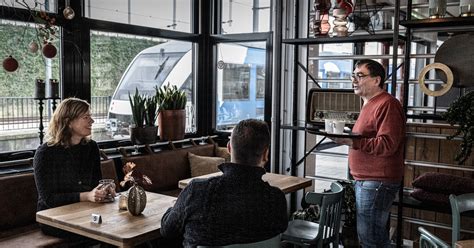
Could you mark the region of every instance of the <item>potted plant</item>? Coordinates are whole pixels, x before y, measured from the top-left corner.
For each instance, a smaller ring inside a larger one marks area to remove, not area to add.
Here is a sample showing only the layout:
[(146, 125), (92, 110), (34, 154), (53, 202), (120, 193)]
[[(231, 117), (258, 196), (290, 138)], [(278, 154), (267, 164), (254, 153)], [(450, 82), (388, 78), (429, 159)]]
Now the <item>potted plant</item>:
[(155, 87), (156, 93), (156, 99), (159, 113), (158, 118), (158, 122), (160, 137), (162, 141), (180, 140), (184, 138), (185, 131), (185, 127), (186, 115), (185, 108), (187, 99), (186, 94), (184, 91), (178, 89), (176, 85), (170, 86), (169, 84), (161, 87), (162, 88)]
[(153, 95), (149, 97), (140, 95), (137, 88), (133, 98), (129, 93), (129, 99), (132, 111), (132, 115), (134, 123), (130, 128), (131, 140), (133, 144), (150, 144), (156, 142), (157, 132), (156, 120), (157, 114), (157, 104), (156, 99)]
[(461, 140), (460, 150), (456, 156), (455, 159), (459, 164), (463, 164), (470, 156), (472, 153), (472, 149), (474, 141), (474, 91), (471, 91), (460, 97), (455, 101), (451, 104), (446, 113), (443, 114), (443, 116), (450, 125), (457, 125), (456, 132), (452, 135), (447, 138), (450, 140), (459, 135), (461, 135), (462, 141)]

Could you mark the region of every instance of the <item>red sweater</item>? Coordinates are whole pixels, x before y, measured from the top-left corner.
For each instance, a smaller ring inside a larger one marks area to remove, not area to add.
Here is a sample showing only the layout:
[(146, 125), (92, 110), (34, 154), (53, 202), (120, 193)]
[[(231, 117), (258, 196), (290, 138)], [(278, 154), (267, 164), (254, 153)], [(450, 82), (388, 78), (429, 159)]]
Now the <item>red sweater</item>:
[(354, 139), (352, 147), (349, 152), (349, 163), (352, 176), (357, 180), (372, 180), (392, 182), (400, 182), (404, 173), (404, 159), (405, 127), (406, 121), (403, 109), (399, 101), (395, 98), (386, 92), (382, 92), (371, 99), (363, 106), (359, 117), (354, 126), (352, 131), (362, 135), (362, 139)]

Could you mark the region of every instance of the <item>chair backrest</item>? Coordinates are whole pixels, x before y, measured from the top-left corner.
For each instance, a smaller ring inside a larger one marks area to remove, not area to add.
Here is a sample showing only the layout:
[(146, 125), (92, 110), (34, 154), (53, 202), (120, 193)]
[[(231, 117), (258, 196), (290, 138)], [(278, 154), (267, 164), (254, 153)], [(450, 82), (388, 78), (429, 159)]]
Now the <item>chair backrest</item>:
[(455, 247), (455, 243), (460, 239), (461, 219), (460, 214), (466, 211), (470, 211), (474, 210), (474, 193), (470, 193), (466, 194), (458, 195), (451, 194), (449, 198), (451, 207), (452, 215), (452, 247)]
[(341, 217), (341, 212), (343, 200), (344, 189), (340, 183), (334, 182), (331, 185), (331, 191), (322, 193), (312, 192), (308, 192), (305, 197), (306, 202), (310, 204), (321, 204), (320, 213), (319, 230), (318, 234), (315, 239), (319, 240), (318, 241), (317, 247), (322, 247), (327, 245), (332, 242), (333, 243), (339, 243), (339, 232)]
[(108, 157), (102, 150), (100, 150), (100, 154), (102, 159), (100, 163), (101, 167), (102, 178), (105, 179), (114, 179), (114, 183), (116, 184), (116, 192), (122, 191), (121, 190), (121, 186), (120, 188), (119, 180), (116, 169), (114, 160), (109, 158)]
[(281, 236), (280, 234), (272, 238), (265, 240), (252, 243), (242, 244), (235, 244), (224, 246), (198, 246), (198, 248), (279, 248), (280, 246)]
[(422, 227), (418, 227), (420, 234), (419, 248), (449, 248), (449, 245), (439, 238), (428, 231)]

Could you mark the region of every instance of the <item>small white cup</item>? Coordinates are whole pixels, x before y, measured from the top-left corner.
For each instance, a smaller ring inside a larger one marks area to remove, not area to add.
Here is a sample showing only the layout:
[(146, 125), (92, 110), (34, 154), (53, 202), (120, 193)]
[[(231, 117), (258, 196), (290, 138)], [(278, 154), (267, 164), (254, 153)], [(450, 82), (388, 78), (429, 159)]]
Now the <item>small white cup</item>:
[(332, 123), (332, 132), (336, 134), (342, 134), (344, 130), (345, 125), (345, 121), (339, 120), (334, 120)]
[(325, 119), (325, 129), (326, 133), (333, 133), (333, 121), (335, 120), (331, 119)]

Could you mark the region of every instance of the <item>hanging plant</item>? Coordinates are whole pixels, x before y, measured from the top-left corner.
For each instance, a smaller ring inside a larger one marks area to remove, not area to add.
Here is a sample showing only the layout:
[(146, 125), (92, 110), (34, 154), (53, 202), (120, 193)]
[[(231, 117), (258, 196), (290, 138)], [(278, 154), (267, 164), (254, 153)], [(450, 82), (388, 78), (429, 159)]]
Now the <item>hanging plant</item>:
[(38, 30), (38, 35), (43, 42), (43, 44), (47, 44), (52, 42), (56, 39), (58, 38), (57, 35), (58, 31), (56, 26), (55, 25), (56, 20), (54, 17), (50, 17), (45, 11), (41, 11), (36, 15), (34, 16), (34, 20), (38, 25), (37, 32)]
[(459, 164), (463, 164), (470, 156), (472, 153), (472, 149), (474, 142), (474, 91), (471, 91), (460, 97), (455, 101), (451, 104), (446, 113), (443, 114), (443, 116), (450, 125), (457, 125), (456, 133), (448, 137), (449, 141), (450, 140), (459, 135), (461, 135), (462, 140), (459, 151), (455, 158), (455, 159)]
[[(50, 16), (46, 11), (42, 10), (38, 11), (34, 11), (25, 1), (15, 1), (19, 4), (25, 8), (29, 11), (31, 17), (36, 25), (37, 41), (39, 42), (34, 41), (30, 42), (28, 48), (30, 52), (34, 53), (41, 47), (43, 54), (46, 58), (52, 58), (56, 56), (57, 52), (56, 47), (52, 43), (58, 38), (58, 27), (54, 25), (56, 22), (56, 18)], [(41, 10), (41, 5), (35, 0), (35, 9), (39, 5)]]

